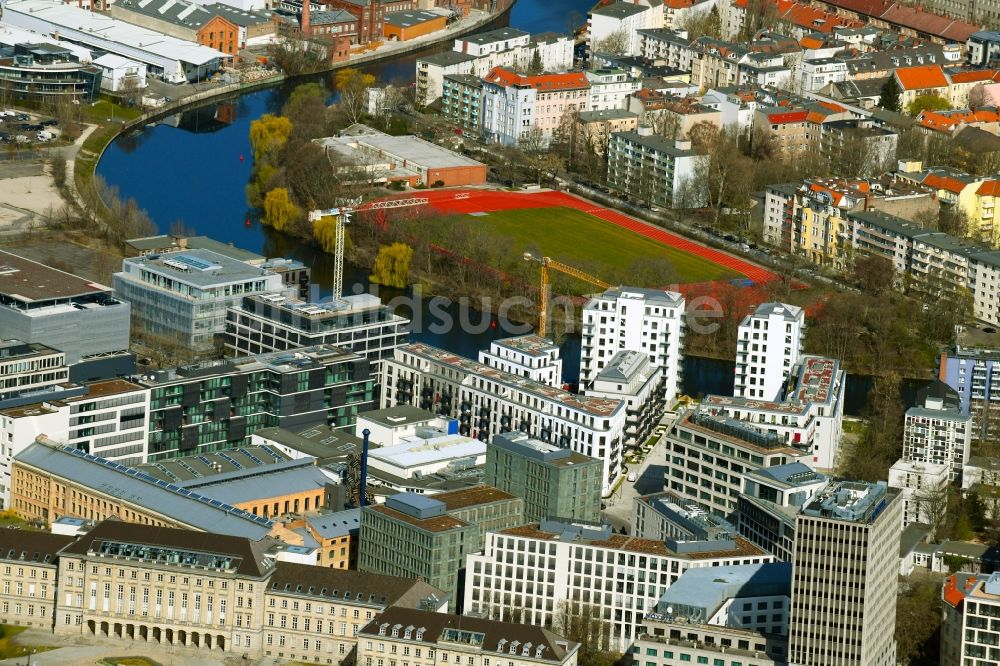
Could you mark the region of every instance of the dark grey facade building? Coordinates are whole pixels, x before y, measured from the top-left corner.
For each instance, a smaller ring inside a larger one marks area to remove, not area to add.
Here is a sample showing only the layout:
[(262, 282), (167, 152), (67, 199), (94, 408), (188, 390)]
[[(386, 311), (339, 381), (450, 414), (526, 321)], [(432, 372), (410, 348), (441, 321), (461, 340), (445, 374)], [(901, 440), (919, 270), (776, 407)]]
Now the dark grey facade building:
[(261, 428), (295, 428), (314, 424), (348, 428), (354, 425), (357, 413), (373, 408), (373, 378), (370, 361), (359, 355), (330, 345), (320, 345), (289, 352), (278, 352), (224, 361), (208, 362), (143, 376), (141, 383), (150, 390), (149, 461), (203, 452), (223, 450), (250, 443), (249, 437)]

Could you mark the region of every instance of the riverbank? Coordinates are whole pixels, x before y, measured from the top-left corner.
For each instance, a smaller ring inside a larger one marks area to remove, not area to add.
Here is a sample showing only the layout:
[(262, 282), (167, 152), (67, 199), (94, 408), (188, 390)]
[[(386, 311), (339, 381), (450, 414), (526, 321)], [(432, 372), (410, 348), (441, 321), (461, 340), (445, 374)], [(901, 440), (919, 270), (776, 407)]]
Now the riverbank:
[(506, 6), (494, 15), (476, 9), (467, 17), (463, 17), (444, 30), (404, 42), (388, 43), (370, 51), (353, 55), (343, 62), (331, 63), (329, 67), (317, 71), (294, 75), (277, 73), (272, 76), (196, 91), (122, 122), (97, 126), (81, 147), (72, 165), (72, 186), (68, 191), (80, 209), (102, 220), (110, 213), (95, 188), (95, 173), (103, 154), (117, 137), (127, 132), (188, 109), (215, 101), (238, 97), (254, 91), (277, 86), (287, 81), (293, 81), (345, 68), (375, 64), (431, 48), (457, 38), (503, 22), (508, 16), (518, 0), (507, 0)]

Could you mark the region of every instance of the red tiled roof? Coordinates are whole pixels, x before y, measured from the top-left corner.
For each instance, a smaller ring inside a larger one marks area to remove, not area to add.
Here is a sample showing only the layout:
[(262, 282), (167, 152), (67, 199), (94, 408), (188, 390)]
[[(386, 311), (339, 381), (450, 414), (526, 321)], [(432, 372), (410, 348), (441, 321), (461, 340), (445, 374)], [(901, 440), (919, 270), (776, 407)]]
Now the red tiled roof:
[(570, 72), (562, 74), (546, 74), (534, 76), (523, 76), (501, 67), (496, 67), (484, 78), (488, 81), (504, 86), (530, 86), (542, 92), (573, 89), (589, 88), (589, 83), (584, 72)]
[(800, 39), (800, 46), (805, 49), (818, 49), (823, 46), (823, 42), (816, 38), (807, 36)]
[(944, 601), (954, 608), (957, 608), (963, 601), (965, 597), (964, 591), (958, 589), (957, 582), (957, 576), (953, 574), (945, 579), (943, 590), (943, 597)]
[(992, 197), (1000, 196), (1000, 180), (994, 180), (996, 179), (984, 181), (977, 190), (976, 194), (980, 196), (994, 196)]
[(948, 17), (928, 12), (916, 7), (905, 6), (896, 2), (880, 15), (880, 18), (890, 23), (910, 28), (918, 32), (940, 37), (950, 40), (965, 43), (974, 32), (979, 31), (979, 27), (966, 22), (954, 20)]
[(836, 113), (840, 113), (846, 111), (844, 107), (832, 102), (822, 101), (818, 101), (819, 106)]
[(826, 120), (826, 116), (816, 111), (811, 110), (807, 112), (806, 119), (807, 122), (818, 124), (822, 124)]
[(802, 111), (782, 112), (768, 114), (768, 121), (773, 124), (784, 124), (802, 122), (806, 120), (808, 115), (807, 111), (803, 110)]
[(894, 71), (903, 90), (920, 90), (932, 88), (947, 88), (949, 84), (941, 65), (924, 65), (919, 66), (899, 68)]
[(924, 180), (922, 184), (932, 187), (939, 190), (943, 190), (958, 194), (966, 187), (966, 184), (957, 179), (944, 176), (940, 176), (936, 174), (929, 174)]
[(992, 80), (999, 74), (994, 70), (969, 70), (968, 71), (954, 72), (950, 76), (952, 83), (965, 83)]

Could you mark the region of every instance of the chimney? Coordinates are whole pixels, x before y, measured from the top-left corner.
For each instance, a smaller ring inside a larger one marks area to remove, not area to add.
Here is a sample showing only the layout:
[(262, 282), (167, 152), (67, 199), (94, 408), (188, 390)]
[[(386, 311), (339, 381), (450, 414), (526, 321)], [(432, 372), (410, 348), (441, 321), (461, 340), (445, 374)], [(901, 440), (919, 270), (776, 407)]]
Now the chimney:
[(311, 35), (310, 14), (310, 8), (311, 0), (303, 0), (303, 4), (300, 19), (300, 32), (303, 37), (308, 37)]

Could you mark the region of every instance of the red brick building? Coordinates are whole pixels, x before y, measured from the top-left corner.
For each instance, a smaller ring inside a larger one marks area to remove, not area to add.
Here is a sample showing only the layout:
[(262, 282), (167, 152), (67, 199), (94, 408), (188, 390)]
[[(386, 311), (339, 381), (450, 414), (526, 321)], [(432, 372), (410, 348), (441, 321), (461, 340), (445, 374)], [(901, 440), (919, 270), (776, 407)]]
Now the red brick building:
[(323, 0), (330, 8), (345, 10), (355, 16), (358, 22), (358, 30), (357, 43), (364, 44), (374, 41), (381, 41), (383, 37), (385, 14), (391, 12), (413, 10), (417, 8), (417, 0)]

